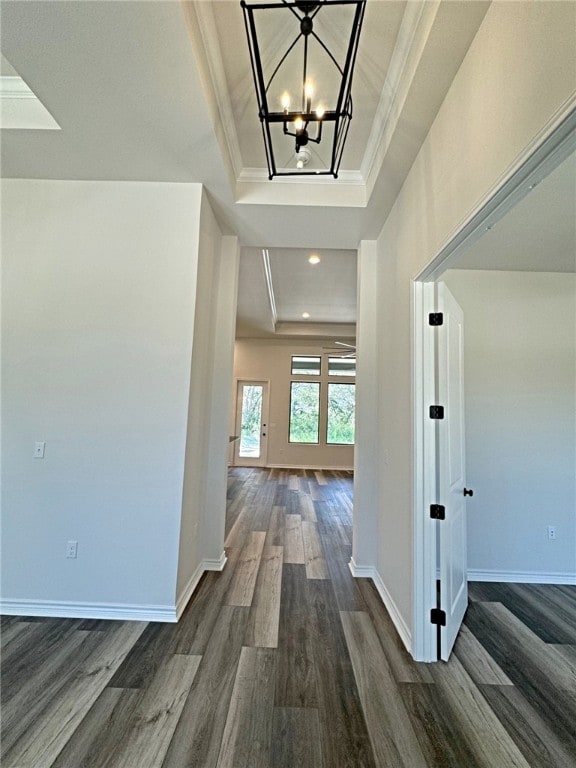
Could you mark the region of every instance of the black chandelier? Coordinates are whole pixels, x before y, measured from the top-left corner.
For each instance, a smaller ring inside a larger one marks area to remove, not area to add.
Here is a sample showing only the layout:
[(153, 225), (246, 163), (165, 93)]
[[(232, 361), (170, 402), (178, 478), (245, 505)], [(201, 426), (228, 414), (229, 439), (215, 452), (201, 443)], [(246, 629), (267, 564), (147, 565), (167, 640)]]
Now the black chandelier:
[(352, 114), (352, 77), (366, 0), (280, 0), (249, 3), (241, 0), (243, 10), (270, 180), (276, 176), (305, 176), (328, 175), (337, 177)]

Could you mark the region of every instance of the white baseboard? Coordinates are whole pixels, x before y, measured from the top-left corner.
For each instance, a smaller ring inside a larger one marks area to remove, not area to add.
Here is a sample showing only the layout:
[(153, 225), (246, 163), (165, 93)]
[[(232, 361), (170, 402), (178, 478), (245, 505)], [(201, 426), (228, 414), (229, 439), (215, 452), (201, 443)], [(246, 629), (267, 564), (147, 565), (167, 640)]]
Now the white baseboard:
[(576, 573), (548, 572), (526, 572), (483, 570), (468, 570), (468, 581), (493, 582), (516, 583), (546, 584), (569, 585), (576, 585)]
[(226, 563), (226, 556), (224, 551), (219, 559), (202, 561), (188, 582), (175, 605), (94, 603), (85, 603), (66, 601), (20, 600), (6, 599), (0, 600), (0, 615), (11, 615), (41, 617), (120, 620), (173, 623), (177, 622), (196, 588), (203, 573), (208, 570), (222, 571)]
[(205, 570), (210, 571), (217, 571), (221, 572), (224, 568), (227, 562), (227, 556), (224, 550), (221, 554), (220, 558), (216, 559), (204, 560), (202, 564)]
[(358, 566), (352, 557), (349, 563), (350, 571), (355, 578), (371, 578), (373, 582), (407, 651), (411, 654), (411, 632), (377, 570), (371, 566)]
[(283, 463), (281, 464), (272, 464), (268, 463), (265, 468), (274, 469), (295, 469), (315, 471), (354, 471), (354, 467), (347, 466), (343, 467), (325, 467), (327, 466), (320, 467), (316, 467), (308, 465), (299, 465)]
[(375, 572), (375, 568), (371, 566), (358, 566), (352, 556), (348, 564), (350, 570), (352, 574), (355, 578), (372, 578)]
[(197, 568), (182, 591), (176, 603), (176, 621), (180, 618), (205, 571), (222, 571), (227, 561), (225, 552), (223, 551), (219, 559), (215, 560), (203, 560)]
[(84, 603), (67, 601), (23, 600), (2, 599), (0, 603), (0, 614), (7, 615), (42, 617), (96, 619), (102, 619), (136, 621), (171, 622), (177, 622), (175, 606), (171, 605), (97, 603)]

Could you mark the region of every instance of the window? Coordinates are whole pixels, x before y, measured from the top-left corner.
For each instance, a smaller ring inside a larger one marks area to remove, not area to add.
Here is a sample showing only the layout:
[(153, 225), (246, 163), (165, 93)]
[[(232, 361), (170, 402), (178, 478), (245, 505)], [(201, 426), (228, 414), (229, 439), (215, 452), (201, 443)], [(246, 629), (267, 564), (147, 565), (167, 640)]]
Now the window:
[(349, 445), (354, 444), (355, 410), (355, 384), (328, 383), (327, 433), (327, 444), (335, 444)]
[(291, 385), (290, 400), (290, 421), (289, 438), (290, 442), (297, 443), (317, 444), (319, 440), (319, 416), (320, 382), (306, 382), (292, 381)]
[(328, 372), (329, 376), (348, 376), (355, 377), (356, 373), (356, 357), (328, 357)]
[(291, 371), (292, 375), (304, 375), (319, 376), (321, 369), (321, 356), (292, 356), (292, 362)]
[(350, 446), (355, 444), (355, 389), (356, 357), (331, 354), (317, 356), (305, 355), (291, 356), (291, 365), (289, 443), (314, 445)]

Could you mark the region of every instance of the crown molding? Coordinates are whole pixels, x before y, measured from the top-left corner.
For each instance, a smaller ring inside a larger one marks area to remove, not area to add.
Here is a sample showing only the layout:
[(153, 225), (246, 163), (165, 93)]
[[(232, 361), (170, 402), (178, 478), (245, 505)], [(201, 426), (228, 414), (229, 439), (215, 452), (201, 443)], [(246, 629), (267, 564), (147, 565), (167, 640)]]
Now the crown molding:
[(268, 180), (268, 173), (263, 169), (249, 169), (241, 173), (236, 185), (235, 200), (237, 204), (301, 206), (304, 199), (307, 206), (336, 207), (367, 207), (366, 187), (357, 172), (341, 172), (337, 180), (327, 176), (307, 177), (276, 177), (272, 182)]
[(440, 5), (440, 0), (421, 0), (407, 3), (381, 95), (362, 162), (360, 173), (365, 182), (367, 199), (369, 200), (396, 129)]
[(1, 75), (0, 80), (0, 99), (2, 106), (0, 117), (0, 125), (1, 129), (40, 130), (60, 130), (60, 126), (32, 90), (19, 75)]
[[(364, 185), (364, 179), (359, 171), (344, 170), (340, 170), (337, 179), (325, 175), (295, 176), (278, 176), (274, 178), (274, 185), (283, 185), (324, 184), (328, 180), (330, 184)], [(261, 183), (269, 180), (268, 171), (264, 168), (243, 168), (238, 176), (238, 183)]]
[(235, 122), (224, 69), (218, 33), (211, 2), (185, 2), (185, 10), (188, 27), (192, 37), (194, 52), (205, 91), (216, 136), (233, 186), (242, 169), (240, 146), (235, 126)]
[(275, 331), (276, 336), (307, 336), (323, 338), (330, 338), (334, 336), (350, 338), (355, 338), (356, 334), (356, 323), (337, 323), (315, 322), (289, 321), (276, 322)]
[(263, 249), (262, 252), (263, 266), (267, 291), (269, 300), (273, 327), (275, 328), (278, 321), (277, 311), (275, 298), (269, 254), (268, 249)]
[(16, 75), (2, 75), (0, 78), (0, 98), (5, 99), (5, 98), (14, 99), (22, 98), (27, 99), (37, 99), (36, 95), (32, 91), (22, 78)]

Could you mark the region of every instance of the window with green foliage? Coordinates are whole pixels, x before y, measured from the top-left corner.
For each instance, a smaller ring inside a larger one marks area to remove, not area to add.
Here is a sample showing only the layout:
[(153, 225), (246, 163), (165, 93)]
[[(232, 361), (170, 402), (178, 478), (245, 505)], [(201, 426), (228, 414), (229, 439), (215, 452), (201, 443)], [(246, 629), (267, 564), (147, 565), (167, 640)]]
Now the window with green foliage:
[(355, 356), (326, 354), (320, 355), (291, 355), (291, 365), (289, 443), (331, 446), (353, 446), (355, 441), (355, 386), (356, 362)]
[(328, 383), (327, 444), (354, 444), (355, 408), (355, 384)]
[(306, 382), (292, 381), (290, 396), (290, 421), (289, 440), (293, 443), (317, 444), (319, 440), (319, 418), (320, 384), (316, 382)]

